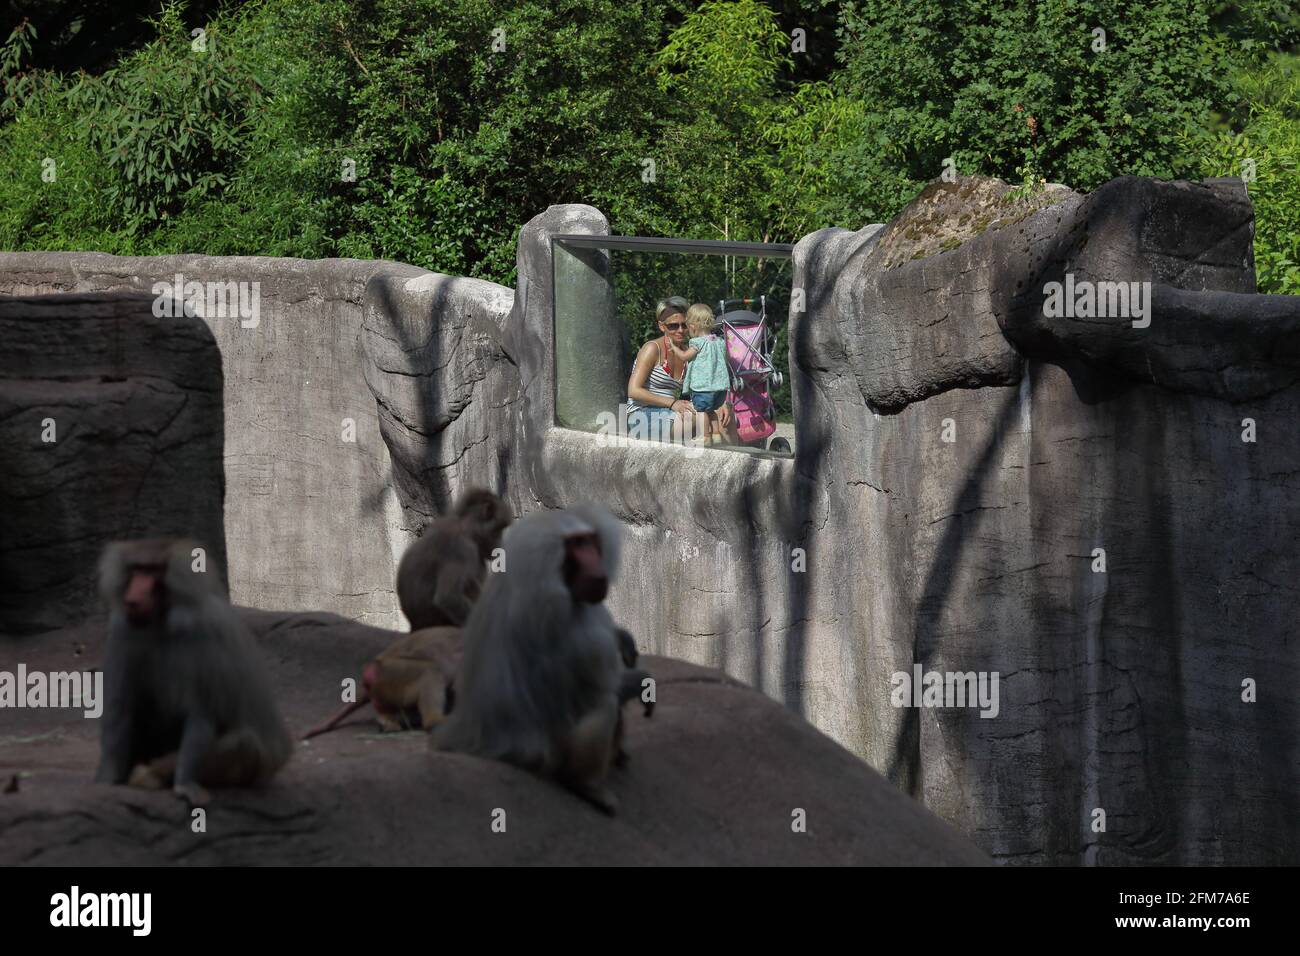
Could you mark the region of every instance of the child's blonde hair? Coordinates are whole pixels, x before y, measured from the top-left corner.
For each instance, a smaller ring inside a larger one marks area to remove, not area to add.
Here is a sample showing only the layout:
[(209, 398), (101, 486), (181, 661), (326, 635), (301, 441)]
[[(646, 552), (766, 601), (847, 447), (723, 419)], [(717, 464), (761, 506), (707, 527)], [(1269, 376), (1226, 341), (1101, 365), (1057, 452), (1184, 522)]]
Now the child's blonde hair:
[(707, 303), (696, 303), (691, 305), (686, 314), (686, 320), (691, 336), (701, 336), (709, 334), (713, 329), (715, 322), (715, 317), (713, 311)]

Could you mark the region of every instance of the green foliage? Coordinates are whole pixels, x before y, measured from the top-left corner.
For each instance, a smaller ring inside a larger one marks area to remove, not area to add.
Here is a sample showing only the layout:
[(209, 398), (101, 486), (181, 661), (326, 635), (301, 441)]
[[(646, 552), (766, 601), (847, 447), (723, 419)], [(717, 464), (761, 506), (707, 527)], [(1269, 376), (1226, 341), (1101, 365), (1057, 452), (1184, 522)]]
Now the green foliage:
[(591, 202), (615, 220), (646, 221), (657, 190), (642, 185), (640, 158), (650, 156), (663, 96), (652, 79), (652, 57), (661, 40), (665, 11), (659, 0), (488, 3), (483, 0), (379, 0), (365, 19), (340, 6), (331, 46), (357, 65), (351, 98), (358, 163), (352, 232), (341, 239), (343, 249), (403, 259), (438, 270), (508, 281), (513, 278), (515, 241), (520, 226), (554, 202)]
[(313, 0), (283, 0), (263, 6), (252, 4), (209, 25), (209, 52), (215, 30), (217, 53), (236, 63), (250, 89), (259, 90), (256, 109), (247, 113), (237, 151), (226, 155), (226, 186), (212, 195), (186, 202), (180, 212), (155, 224), (144, 241), (150, 253), (203, 250), (213, 254), (252, 254), (311, 258), (343, 254), (337, 239), (351, 221), (352, 184), (342, 183), (343, 161), (353, 155), (350, 104), (353, 69), (336, 56), (319, 56), (320, 40), (312, 34), (321, 27), (312, 17), (322, 6)]
[(732, 124), (741, 130), (747, 126), (746, 114), (764, 114), (781, 73), (793, 69), (788, 39), (778, 25), (774, 11), (757, 0), (734, 0), (730, 3), (711, 0), (700, 5), (672, 34), (656, 58), (661, 88), (681, 96), (695, 104), (708, 106), (719, 118), (732, 117)]
[(1120, 174), (1184, 177), (1193, 171), (1193, 158), (1179, 149), (1188, 130), (1206, 128), (1214, 105), (1232, 100), (1224, 67), (1233, 61), (1226, 37), (1210, 29), (1209, 12), (1200, 0), (958, 0), (942, 4), (899, 4), (889, 0), (851, 0), (842, 6), (842, 81), (847, 92), (873, 107), (880, 117), (879, 140), (864, 142), (864, 149), (897, 148), (908, 176), (921, 182), (937, 177), (950, 156), (960, 173), (986, 173), (1012, 180), (1046, 177), (1087, 191)]
[(229, 169), (237, 163), (252, 117), (262, 106), (263, 92), (237, 57), (226, 53), (219, 29), (213, 27), (204, 53), (193, 50), (177, 6), (166, 7), (157, 22), (157, 38), (97, 81), (81, 81), (68, 91), (69, 106), (86, 119), (90, 145), (109, 165), (110, 183), (105, 198), (129, 220), (164, 219), (187, 203), (201, 201), (220, 192), (229, 183)]
[[(588, 202), (606, 212), (616, 233), (791, 242), (819, 228), (889, 220), (953, 157), (960, 172), (987, 172), (1030, 185), (1045, 177), (1087, 190), (1120, 173), (1191, 176), (1232, 171), (1247, 157), (1256, 160), (1257, 251), (1261, 288), (1296, 290), (1296, 75), (1291, 59), (1267, 54), (1300, 38), (1300, 13), (1269, 0), (961, 0), (941, 5), (852, 0), (800, 18), (757, 0), (252, 0), (207, 18), (215, 3), (164, 5), (143, 45), (123, 52), (107, 73), (65, 76), (31, 67), (51, 39), (20, 23), (0, 50), (0, 154), (11, 174), (0, 182), (0, 246), (11, 249), (100, 249), (114, 252), (386, 257), (441, 271), (513, 282), (517, 230), (551, 203)], [(721, 281), (697, 282), (677, 269), (644, 279), (627, 301), (725, 284), (738, 295), (761, 291), (770, 280), (757, 264), (731, 261)], [(831, 37), (815, 30), (808, 40), (824, 68), (810, 74), (804, 53), (792, 52), (788, 25), (826, 22), (838, 9), (841, 68), (826, 77)], [(191, 29), (206, 30), (207, 50), (193, 50)], [(1106, 30), (1106, 50), (1093, 50), (1096, 26)]]
[(57, 78), (28, 70), (33, 30), (24, 23), (13, 31), (0, 54), (0, 82), (6, 95), (0, 111), (8, 120), (0, 129), (0, 151), (8, 175), (0, 178), (0, 249), (61, 249), (94, 248), (112, 252), (126, 249), (111, 226), (111, 220), (100, 197), (109, 184), (98, 155), (90, 148), (80, 130), (79, 115), (60, 98)]
[[(65, 250), (90, 249), (127, 254), (134, 250), (123, 231), (118, 229), (101, 198), (109, 183), (99, 156), (87, 147), (77, 130), (77, 116), (56, 103), (25, 109), (15, 121), (0, 130), (0, 149), (8, 175), (0, 178), (0, 248), (8, 250), (24, 249)], [(51, 169), (55, 179), (48, 182), (42, 174)]]
[(1247, 187), (1252, 199), (1256, 215), (1254, 245), (1258, 287), (1261, 292), (1300, 294), (1300, 56), (1276, 55), (1237, 78), (1238, 91), (1248, 108), (1249, 117), (1242, 132), (1223, 131), (1204, 147), (1200, 172), (1207, 176), (1241, 176), (1248, 179)]
[(678, 234), (696, 238), (753, 241), (791, 241), (834, 220), (826, 218), (844, 212), (852, 223), (860, 213), (843, 209), (843, 198), (859, 193), (831, 160), (858, 135), (868, 119), (860, 104), (838, 95), (824, 82), (792, 83), (794, 66), (791, 41), (768, 6), (755, 0), (703, 3), (674, 30), (656, 58), (659, 87), (669, 95), (667, 130), (655, 153), (665, 185), (672, 189), (665, 199), (665, 218)]
[[(213, 254), (332, 255), (334, 244), (328, 233), (344, 216), (328, 185), (329, 134), (345, 104), (320, 92), (332, 71), (310, 60), (275, 18), (293, 10), (293, 5), (251, 6), (207, 26), (206, 51), (195, 51), (178, 6), (166, 8), (155, 22), (156, 39), (130, 55), (102, 77), (42, 74), (43, 84), (23, 98), (12, 121), (0, 128), (0, 153), (16, 175), (0, 184), (0, 240), (6, 248), (56, 249), (79, 248), (134, 254), (199, 251)], [(52, 183), (40, 179), (41, 163), (54, 160), (58, 176)]]
[(880, 117), (861, 101), (822, 81), (803, 84), (778, 104), (762, 133), (772, 147), (780, 168), (769, 189), (775, 216), (772, 233), (789, 242), (832, 223), (856, 229), (868, 223), (889, 221), (919, 190), (924, 183), (908, 176), (900, 152), (883, 133)]
[(16, 26), (0, 49), (0, 92), (4, 93), (0, 104), (0, 116), (11, 117), (17, 113), (23, 105), (48, 86), (49, 80), (45, 74), (23, 68), (30, 63), (32, 52), (32, 42), (36, 37), (36, 28), (28, 21), (23, 21)]

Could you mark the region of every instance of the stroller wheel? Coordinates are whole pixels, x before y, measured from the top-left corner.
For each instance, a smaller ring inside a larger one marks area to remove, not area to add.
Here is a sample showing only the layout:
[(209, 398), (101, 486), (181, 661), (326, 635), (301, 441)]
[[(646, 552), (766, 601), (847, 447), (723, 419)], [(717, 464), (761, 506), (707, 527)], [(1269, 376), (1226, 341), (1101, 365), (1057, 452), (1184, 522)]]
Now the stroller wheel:
[(783, 374), (778, 371), (772, 373), (771, 380), (775, 388), (780, 388), (783, 383)]
[(768, 449), (770, 452), (789, 454), (792, 450), (789, 442), (785, 437), (775, 437), (769, 442)]

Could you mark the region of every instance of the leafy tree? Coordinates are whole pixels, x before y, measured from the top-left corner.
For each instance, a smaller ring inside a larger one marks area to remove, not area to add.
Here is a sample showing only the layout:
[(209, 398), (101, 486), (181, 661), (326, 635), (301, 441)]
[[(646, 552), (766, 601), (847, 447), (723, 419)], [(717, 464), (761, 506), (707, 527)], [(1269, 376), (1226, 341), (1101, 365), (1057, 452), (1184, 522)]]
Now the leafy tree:
[(358, 66), (351, 101), (359, 156), (354, 229), (339, 242), (349, 254), (391, 256), (444, 271), (509, 281), (513, 278), (515, 240), (521, 224), (554, 202), (590, 202), (619, 222), (651, 222), (662, 190), (641, 180), (642, 158), (651, 157), (662, 97), (652, 80), (651, 57), (661, 41), (665, 9), (658, 0), (570, 0), (491, 3), (486, 0), (378, 0), (362, 18), (347, 4), (335, 3), (335, 41)]
[(86, 141), (80, 125), (81, 116), (62, 99), (59, 79), (30, 69), (30, 56), (36, 33), (29, 23), (23, 23), (14, 29), (0, 52), (0, 84), (5, 92), (0, 114), (6, 120), (0, 128), (0, 152), (8, 175), (0, 179), (0, 249), (34, 248), (56, 250), (86, 248), (120, 251), (126, 249), (113, 229), (102, 196), (111, 183), (98, 156)]
[[(196, 51), (179, 5), (166, 8), (153, 23), (154, 38), (103, 76), (40, 74), (41, 84), (21, 100), (11, 122), (0, 128), (0, 151), (17, 175), (0, 183), (0, 239), (7, 248), (90, 249), (131, 254), (200, 251), (208, 253), (323, 256), (334, 251), (327, 231), (344, 218), (329, 190), (327, 170), (338, 163), (322, 158), (344, 104), (317, 94), (329, 65), (294, 43), (280, 18), (293, 11), (293, 0), (287, 5), (250, 5), (206, 25), (206, 49)], [(57, 177), (48, 183), (38, 176), (45, 161), (54, 161)]]
[(868, 223), (889, 221), (919, 190), (924, 183), (908, 176), (899, 148), (883, 133), (881, 117), (859, 100), (841, 92), (834, 83), (816, 82), (803, 84), (777, 106), (763, 134), (775, 150), (781, 168), (771, 187), (776, 214), (773, 232), (788, 241), (833, 224), (855, 229)]
[(656, 58), (659, 87), (669, 96), (671, 121), (658, 151), (665, 178), (672, 183), (675, 217), (690, 237), (750, 241), (777, 241), (775, 229), (783, 211), (775, 191), (782, 169), (771, 134), (784, 74), (792, 68), (789, 37), (780, 29), (775, 12), (757, 0), (703, 3), (676, 28)]
[[(788, 241), (833, 223), (853, 227), (890, 218), (953, 156), (960, 171), (1058, 179), (1085, 190), (1125, 171), (1170, 176), (1218, 172), (1255, 157), (1261, 284), (1287, 288), (1294, 258), (1293, 73), (1262, 58), (1295, 47), (1300, 13), (1273, 0), (996, 0), (929, 5), (864, 0), (802, 8), (791, 0), (555, 0), (253, 0), (208, 17), (214, 0), (164, 4), (142, 34), (139, 14), (160, 0), (130, 0), (117, 62), (106, 73), (63, 76), (34, 65), (106, 59), (98, 14), (50, 20), (48, 10), (71, 10), (70, 0), (15, 0), (39, 18), (41, 38), (26, 23), (0, 49), (0, 153), (12, 174), (0, 183), (0, 244), (7, 248), (89, 248), (142, 254), (179, 251), (276, 255), (388, 257), (443, 271), (513, 282), (515, 236), (523, 223), (551, 203), (580, 201), (599, 206), (620, 233)], [(741, 295), (772, 285), (759, 262), (727, 264), (730, 289)], [(806, 26), (810, 53), (793, 52), (789, 30)], [(190, 30), (207, 30), (207, 51), (192, 49)], [(1094, 49), (1097, 26), (1106, 31), (1106, 49)], [(841, 70), (829, 70), (837, 40)], [(41, 178), (52, 159), (58, 176)], [(838, 15), (839, 36), (826, 35)]]
[[(854, 227), (891, 217), (921, 185), (904, 171), (899, 153), (882, 134), (880, 118), (868, 104), (844, 92), (841, 84), (816, 79), (797, 81), (801, 58), (792, 52), (792, 40), (769, 6), (756, 0), (702, 3), (673, 33), (658, 57), (661, 85), (671, 95), (674, 108), (664, 162), (678, 187), (676, 217), (684, 234), (700, 238), (729, 238), (756, 241), (792, 241), (833, 223)], [(806, 42), (829, 45), (815, 34)]]
[(165, 219), (185, 202), (199, 201), (224, 189), (250, 125), (250, 119), (262, 106), (264, 94), (236, 56), (229, 55), (216, 30), (202, 42), (206, 49), (196, 52), (176, 6), (166, 8), (157, 22), (158, 37), (95, 82), (79, 82), (68, 93), (70, 108), (88, 117), (89, 144), (109, 163), (111, 184), (105, 198), (128, 218)]
[(1017, 180), (1045, 178), (1087, 190), (1124, 173), (1170, 178), (1193, 174), (1196, 159), (1181, 149), (1188, 129), (1207, 129), (1214, 105), (1230, 102), (1234, 95), (1224, 69), (1234, 54), (1227, 37), (1211, 29), (1208, 6), (1198, 0), (962, 0), (941, 4), (898, 4), (888, 0), (847, 0), (842, 7), (840, 51), (845, 89), (880, 116), (877, 139), (863, 141), (863, 150), (897, 149), (906, 175), (921, 182), (937, 177), (950, 157), (960, 173), (980, 172)]

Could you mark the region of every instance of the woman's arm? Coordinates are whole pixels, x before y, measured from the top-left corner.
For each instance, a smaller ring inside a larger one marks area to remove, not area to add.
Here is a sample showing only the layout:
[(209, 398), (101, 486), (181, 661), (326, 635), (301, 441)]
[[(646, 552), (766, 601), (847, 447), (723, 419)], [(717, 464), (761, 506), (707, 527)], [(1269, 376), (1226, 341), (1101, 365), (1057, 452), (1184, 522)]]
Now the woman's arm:
[(682, 349), (669, 339), (668, 345), (676, 356), (684, 361), (688, 362), (693, 360), (698, 354), (700, 350), (696, 347), (690, 347), (686, 349)]

